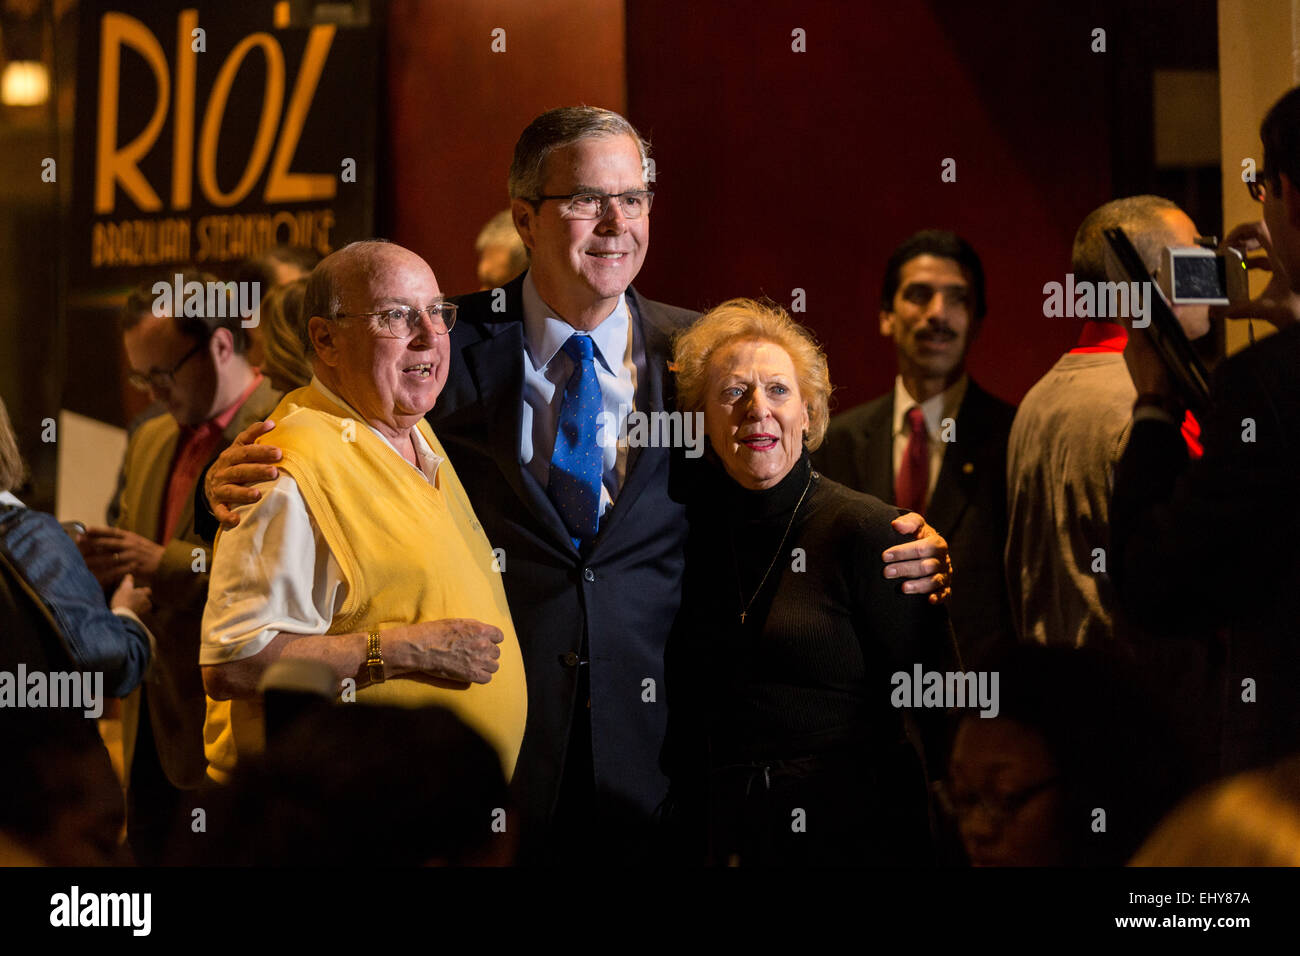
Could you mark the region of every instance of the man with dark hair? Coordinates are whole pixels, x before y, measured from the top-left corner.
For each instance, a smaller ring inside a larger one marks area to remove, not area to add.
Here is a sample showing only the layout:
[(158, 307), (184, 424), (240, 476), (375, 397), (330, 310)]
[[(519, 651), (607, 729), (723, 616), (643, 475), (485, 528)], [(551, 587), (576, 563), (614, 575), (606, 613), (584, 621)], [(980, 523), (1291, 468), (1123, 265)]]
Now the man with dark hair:
[(125, 456), (116, 527), (91, 527), (78, 543), (89, 567), (104, 586), (114, 586), (129, 573), (139, 585), (151, 587), (154, 608), (144, 621), (157, 639), (157, 656), (143, 686), (123, 704), (123, 736), (129, 783), (128, 814), (131, 843), (141, 863), (157, 862), (180, 799), (179, 790), (195, 788), (204, 780), (203, 726), (206, 703), (198, 663), (200, 624), (208, 589), (209, 547), (193, 532), (192, 500), (197, 480), (216, 453), (252, 422), (262, 419), (275, 405), (279, 395), (247, 361), (241, 317), (227, 287), (204, 273), (182, 273), (178, 284), (199, 283), (204, 294), (178, 302), (155, 291), (164, 285), (176, 290), (176, 275), (159, 276), (159, 283), (145, 283), (130, 294), (122, 314), (123, 339), (131, 369), (130, 382), (164, 405), (168, 413), (146, 421), (132, 434)]
[[(1296, 586), (1300, 565), (1294, 543), (1300, 532), (1300, 504), (1295, 493), (1300, 464), (1300, 333), (1296, 304), (1300, 293), (1300, 89), (1287, 92), (1270, 110), (1260, 128), (1264, 151), (1259, 181), (1246, 183), (1253, 197), (1263, 203), (1263, 221), (1236, 227), (1224, 241), (1247, 251), (1264, 250), (1273, 277), (1259, 298), (1228, 310), (1229, 316), (1264, 318), (1279, 330), (1219, 363), (1211, 383), (1212, 410), (1204, 426), (1204, 456), (1191, 461), (1178, 433), (1183, 403), (1145, 331), (1134, 330), (1125, 353), (1135, 386), (1130, 440), (1115, 470), (1112, 531), (1116, 584), (1127, 611), (1146, 628), (1180, 641), (1190, 651), (1206, 645), (1216, 668), (1212, 692), (1196, 702), (1216, 717), (1218, 770), (1229, 772), (1259, 765), (1300, 748), (1300, 587)], [(1210, 640), (1202, 638), (1206, 628), (1218, 631)]]
[(897, 246), (887, 264), (882, 286), (879, 319), (881, 334), (894, 340), (899, 370), (893, 391), (833, 418), (821, 450), (814, 457), (817, 467), (832, 479), (912, 511), (923, 512), (929, 522), (947, 537), (957, 572), (949, 609), (962, 660), (971, 666), (1011, 640), (1011, 628), (1001, 556), (1006, 533), (1005, 454), (1014, 408), (981, 388), (966, 374), (966, 357), (985, 315), (985, 278), (979, 257), (967, 242), (952, 232), (924, 229)]
[[(1007, 467), (1009, 529), (1004, 560), (1018, 638), (1047, 645), (1108, 646), (1117, 637), (1131, 650), (1133, 635), (1116, 632), (1116, 603), (1111, 576), (1109, 499), (1112, 471), (1127, 439), (1131, 405), (1135, 395), (1122, 355), (1126, 334), (1123, 316), (1094, 314), (1103, 310), (1087, 308), (1077, 346), (1062, 357), (1024, 396), (1011, 431)], [(1110, 201), (1087, 215), (1076, 234), (1072, 252), (1073, 290), (1091, 290), (1091, 301), (1101, 302), (1102, 284), (1123, 278), (1108, 272), (1104, 229), (1122, 227), (1151, 271), (1157, 269), (1164, 246), (1192, 246), (1198, 233), (1192, 220), (1173, 203), (1158, 196), (1137, 196)], [(1177, 311), (1189, 338), (1198, 338), (1209, 330), (1206, 306), (1183, 306)]]

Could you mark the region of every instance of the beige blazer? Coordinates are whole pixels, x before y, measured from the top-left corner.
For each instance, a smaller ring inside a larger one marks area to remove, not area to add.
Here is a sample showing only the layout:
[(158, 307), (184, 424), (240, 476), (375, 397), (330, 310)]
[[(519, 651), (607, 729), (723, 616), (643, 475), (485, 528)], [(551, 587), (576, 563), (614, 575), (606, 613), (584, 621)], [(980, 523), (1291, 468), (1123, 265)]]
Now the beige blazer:
[[(206, 780), (203, 736), (206, 702), (198, 660), (202, 616), (207, 596), (211, 549), (195, 532), (192, 488), (172, 539), (168, 543), (151, 585), (153, 609), (143, 620), (157, 640), (156, 653), (145, 682), (123, 701), (122, 724), (125, 775), (129, 782), (139, 722), (142, 695), (147, 700), (159, 758), (170, 783), (181, 789), (194, 789)], [(171, 414), (163, 414), (142, 424), (131, 437), (125, 457), (116, 526), (155, 541), (180, 431)], [(264, 419), (277, 405), (281, 395), (264, 378), (222, 434), (228, 443), (253, 422)]]

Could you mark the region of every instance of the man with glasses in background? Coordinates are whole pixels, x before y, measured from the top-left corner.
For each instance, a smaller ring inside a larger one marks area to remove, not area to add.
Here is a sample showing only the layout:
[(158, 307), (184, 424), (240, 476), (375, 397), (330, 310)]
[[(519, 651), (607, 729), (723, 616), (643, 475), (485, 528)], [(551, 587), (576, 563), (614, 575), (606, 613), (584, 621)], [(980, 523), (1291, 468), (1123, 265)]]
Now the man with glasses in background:
[[(183, 791), (196, 789), (204, 780), (203, 728), (205, 701), (198, 661), (201, 618), (208, 591), (211, 552), (194, 530), (192, 502), (196, 483), (212, 459), (246, 426), (265, 417), (280, 397), (246, 358), (247, 336), (234, 302), (210, 310), (206, 301), (197, 315), (180, 314), (155, 294), (153, 282), (145, 282), (129, 294), (121, 315), (124, 344), (130, 368), (129, 381), (167, 409), (165, 413), (147, 421), (132, 434), (125, 456), (114, 527), (91, 526), (77, 542), (89, 567), (106, 589), (115, 587), (129, 573), (137, 586), (151, 588), (153, 608), (144, 620), (157, 641), (153, 662), (142, 686), (126, 699), (122, 710), (124, 763), (128, 784), (128, 834), (138, 862), (157, 864), (183, 801)], [(197, 282), (212, 290), (213, 275), (185, 273), (180, 282)], [(170, 286), (175, 275), (158, 277)]]

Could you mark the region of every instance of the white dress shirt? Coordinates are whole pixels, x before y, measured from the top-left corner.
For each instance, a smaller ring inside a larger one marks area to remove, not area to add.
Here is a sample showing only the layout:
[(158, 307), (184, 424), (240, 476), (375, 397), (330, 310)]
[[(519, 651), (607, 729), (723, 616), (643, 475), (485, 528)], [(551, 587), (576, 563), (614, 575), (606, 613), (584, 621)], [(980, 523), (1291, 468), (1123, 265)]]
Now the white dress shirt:
[[(223, 531), (211, 570), (208, 598), (203, 617), (200, 665), (216, 665), (253, 656), (267, 646), (279, 633), (325, 634), (347, 595), (347, 586), (340, 566), (308, 508), (295, 480), (283, 472), (268, 486), (261, 486), (262, 499), (233, 509), (241, 520), (235, 528)], [(432, 450), (417, 427), (410, 430), (423, 478), (433, 485), (442, 459)], [(359, 423), (369, 428), (400, 458), (400, 452), (349, 405), (314, 377), (310, 386), (345, 409)]]
[[(576, 330), (542, 301), (529, 271), (522, 284), (524, 328), (524, 378), (520, 462), (546, 490), (565, 386), (576, 365), (561, 349)], [(644, 357), (634, 353), (631, 316), (624, 292), (611, 313), (590, 334), (593, 344), (597, 378), (602, 396), (604, 420), (618, 422), (618, 435), (606, 439), (603, 427), (598, 427), (597, 437), (604, 450), (600, 512), (602, 516), (611, 507), (625, 478), (627, 453), (625, 440), (627, 415), (634, 408), (638, 376), (645, 373)]]
[[(919, 404), (925, 419), (930, 461), (927, 501), (933, 494), (948, 442), (942, 441), (943, 421), (950, 418), (955, 422), (969, 382), (968, 376), (964, 373), (954, 384), (944, 391)], [(893, 430), (893, 475), (896, 482), (911, 432), (906, 416), (908, 411), (918, 404), (907, 390), (900, 375), (896, 377), (894, 401)], [(961, 438), (953, 429), (949, 436), (955, 439)]]

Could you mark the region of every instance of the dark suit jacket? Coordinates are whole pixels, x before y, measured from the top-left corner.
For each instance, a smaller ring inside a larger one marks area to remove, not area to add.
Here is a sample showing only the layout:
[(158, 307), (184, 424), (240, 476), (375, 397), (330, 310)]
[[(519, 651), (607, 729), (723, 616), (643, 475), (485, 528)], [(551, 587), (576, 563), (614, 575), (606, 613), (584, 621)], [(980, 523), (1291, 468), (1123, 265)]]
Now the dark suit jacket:
[[(545, 491), (519, 461), (523, 395), (524, 332), (521, 276), (504, 286), (504, 311), (492, 310), (500, 295), (491, 290), (459, 298), (460, 315), (451, 335), (452, 357), (448, 381), (428, 418), (449, 455), (494, 548), (506, 551), (504, 585), (524, 657), (529, 699), (528, 722), (513, 782), (526, 821), (533, 825), (550, 820), (555, 809), (575, 707), (588, 703), (576, 700), (584, 635), (589, 649), (592, 749), (597, 797), (605, 811), (647, 819), (664, 797), (668, 784), (657, 763), (666, 722), (663, 688), (663, 652), (679, 603), (686, 530), (683, 507), (668, 496), (670, 448), (642, 448), (629, 451), (624, 484), (588, 553), (580, 555)], [(646, 300), (628, 289), (635, 347), (644, 348), (647, 374), (638, 384), (638, 410), (671, 410), (674, 406), (673, 380), (667, 369), (672, 334), (695, 318), (695, 313)]]
[[(1208, 641), (1215, 697), (1201, 704), (1217, 713), (1221, 737), (1216, 743), (1223, 772), (1264, 763), (1300, 748), (1300, 553), (1295, 549), (1300, 532), (1300, 334), (1299, 325), (1262, 340), (1224, 361), (1214, 373), (1212, 387), (1215, 409), (1203, 425), (1204, 457), (1191, 465), (1178, 426), (1148, 418), (1136, 422), (1116, 470), (1111, 510), (1111, 538), (1115, 584), (1126, 612), (1151, 633), (1186, 640), (1190, 651)], [(1253, 701), (1243, 700), (1246, 679), (1253, 681)]]
[[(948, 608), (964, 664), (976, 666), (1000, 646), (1014, 642), (1004, 572), (1003, 551), (1007, 530), (1006, 505), (1006, 450), (1015, 408), (978, 387), (971, 379), (956, 418), (955, 441), (946, 451), (925, 518), (947, 539), (954, 568), (953, 594)], [(888, 502), (894, 502), (893, 441), (894, 392), (889, 393), (837, 416), (829, 424), (825, 441), (814, 456), (814, 465), (831, 479)]]
[[(134, 756), (142, 694), (147, 703), (157, 754), (170, 783), (181, 789), (194, 789), (205, 782), (206, 761), (202, 742), (206, 702), (198, 661), (202, 615), (207, 597), (211, 549), (195, 530), (193, 496), (189, 494), (173, 539), (165, 543), (165, 551), (151, 583), (153, 610), (143, 618), (157, 641), (157, 654), (145, 683), (123, 702), (124, 757), (128, 775)], [(163, 415), (148, 420), (132, 434), (125, 457), (116, 525), (156, 542), (159, 532), (159, 522), (180, 432), (174, 417)], [(278, 404), (279, 395), (264, 378), (223, 432), (227, 444), (249, 425), (266, 417)], [(202, 565), (196, 565), (195, 549), (204, 553)]]

